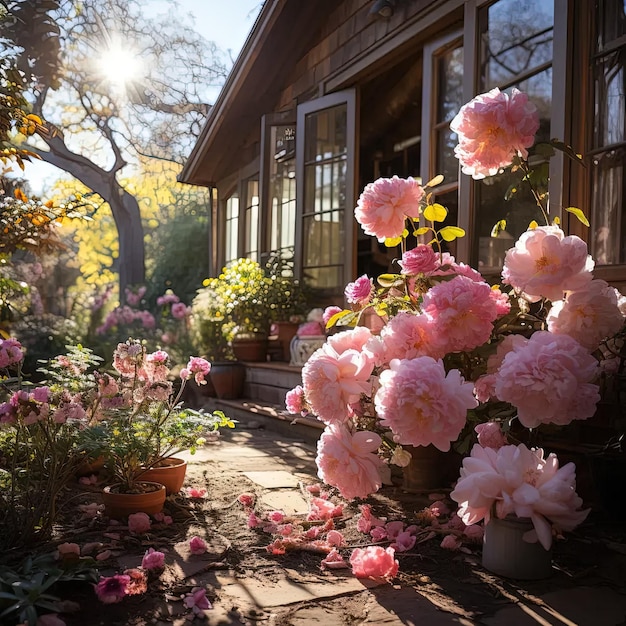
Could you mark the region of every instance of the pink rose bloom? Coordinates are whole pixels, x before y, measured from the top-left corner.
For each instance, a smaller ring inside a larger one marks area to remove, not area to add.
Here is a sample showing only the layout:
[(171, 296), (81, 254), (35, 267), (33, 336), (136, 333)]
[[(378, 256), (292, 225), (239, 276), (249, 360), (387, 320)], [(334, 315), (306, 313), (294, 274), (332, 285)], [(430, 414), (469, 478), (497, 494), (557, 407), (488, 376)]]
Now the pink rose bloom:
[(374, 433), (366, 431), (361, 431), (351, 434), (344, 426), (334, 425), (326, 428), (318, 440), (316, 461), (318, 468), (318, 476), (326, 483), (337, 488), (343, 497), (350, 499), (359, 497), (364, 498), (377, 491), (382, 486), (381, 471), (384, 465), (377, 453), (381, 440), (380, 436)]
[(395, 557), (395, 552), (393, 548), (389, 548), (385, 549), (379, 546), (369, 546), (363, 549), (357, 548), (351, 553), (350, 562), (353, 574), (358, 578), (379, 578), (392, 579), (397, 573), (399, 568), (399, 564)]
[(337, 549), (333, 548), (328, 554), (321, 562), (321, 569), (344, 569), (349, 567)]
[(176, 319), (181, 320), (188, 316), (192, 310), (182, 302), (172, 303), (171, 312), (172, 316)]
[(345, 540), (342, 533), (336, 530), (330, 530), (327, 534), (326, 539), (327, 543), (332, 546), (339, 547), (345, 545)]
[(118, 574), (110, 577), (101, 577), (99, 582), (94, 587), (98, 599), (105, 604), (119, 603), (127, 593), (127, 588), (130, 582), (130, 578), (128, 575)]
[(381, 426), (390, 428), (401, 444), (408, 444), (416, 446), (432, 444), (440, 450), (448, 452), (452, 441), (456, 440), (465, 424), (467, 411), (479, 405), (473, 395), (473, 383), (465, 382), (458, 370), (454, 369), (446, 374), (443, 362), (425, 356), (409, 360), (392, 359), (389, 370), (383, 371), (380, 376), (380, 386), (375, 397), (375, 408), (381, 422)]
[(373, 290), (373, 286), (372, 279), (366, 275), (362, 275), (353, 282), (348, 283), (345, 289), (344, 294), (347, 302), (361, 306), (367, 305), (370, 301)]
[(323, 321), (324, 325), (327, 325), (330, 319), (335, 315), (343, 310), (341, 307), (335, 306), (329, 306), (324, 309), (323, 316)]
[(304, 406), (305, 397), (302, 385), (298, 385), (287, 393), (285, 399), (286, 410), (291, 414), (299, 414), (306, 413)]
[(587, 250), (587, 244), (576, 236), (566, 236), (558, 226), (545, 226), (529, 230), (522, 234), (513, 248), (509, 249), (506, 253), (502, 275), (503, 282), (524, 293), (529, 302), (535, 302), (544, 297), (552, 301), (562, 300), (565, 291), (574, 291), (586, 288), (592, 277), (591, 271), (595, 265)]
[(128, 520), (128, 525), (129, 531), (133, 534), (143, 534), (149, 531), (151, 527), (151, 522), (149, 516), (145, 513), (140, 512), (133, 514), (129, 515)]
[(190, 550), (192, 554), (196, 555), (200, 555), (205, 553), (207, 549), (207, 544), (200, 536), (195, 536), (190, 539), (189, 544)]
[(495, 386), (496, 378), (494, 374), (487, 374), (479, 377), (474, 384), (474, 394), (477, 400), (481, 403), (487, 403), (490, 399), (495, 398)]
[(63, 559), (79, 557), (80, 555), (80, 546), (75, 543), (66, 543), (58, 544), (57, 549), (58, 558)]
[(204, 617), (203, 611), (213, 608), (210, 602), (206, 596), (206, 589), (195, 587), (191, 592), (186, 594), (183, 602), (186, 607), (192, 610), (192, 613), (197, 616), (202, 615)]
[(339, 354), (349, 350), (363, 351), (374, 336), (367, 327), (358, 326), (358, 327), (332, 335), (327, 340), (327, 344), (333, 348)]
[(430, 245), (420, 244), (414, 248), (403, 253), (402, 258), (398, 263), (402, 269), (402, 274), (412, 275), (421, 274), (428, 274), (434, 271), (438, 266), (438, 258), (436, 253)]
[(423, 188), (412, 178), (402, 179), (395, 176), (391, 178), (381, 178), (365, 187), (359, 198), (355, 212), (355, 218), (361, 225), (365, 234), (375, 236), (382, 242), (386, 239), (400, 237), (405, 227), (405, 219), (410, 218), (418, 218), (420, 214), (419, 204), (424, 194)]
[(430, 356), (434, 358), (442, 358), (445, 353), (435, 330), (435, 325), (429, 316), (406, 311), (401, 311), (392, 317), (382, 330), (380, 335), (383, 345), (383, 352), (387, 362), (393, 358), (410, 359), (422, 356)]
[(249, 507), (253, 506), (255, 500), (255, 496), (253, 494), (247, 493), (243, 493), (238, 496), (238, 502), (244, 506), (245, 507)]
[(9, 338), (10, 339), (0, 340), (0, 370), (16, 364), (23, 360), (24, 356), (22, 351), (23, 349), (19, 341)]
[(507, 444), (507, 440), (498, 422), (486, 422), (475, 426), (475, 431), (478, 437), (478, 443), (483, 447), (488, 447), (496, 450)]
[(489, 356), (487, 363), (487, 370), (489, 374), (495, 374), (501, 366), (504, 359), (509, 352), (524, 347), (528, 341), (523, 335), (516, 334), (512, 334), (504, 337), (504, 338), (497, 346), (496, 353)]
[(150, 547), (145, 553), (142, 560), (141, 567), (146, 570), (158, 570), (163, 568), (164, 564), (165, 556), (163, 552), (157, 551)]
[(624, 323), (624, 319), (619, 309), (616, 291), (604, 281), (596, 279), (591, 281), (583, 290), (568, 293), (565, 300), (554, 302), (547, 318), (548, 330), (553, 333), (569, 335), (590, 351), (595, 350), (603, 340), (619, 331)]
[(525, 345), (513, 350), (506, 355), (496, 376), (496, 397), (515, 406), (521, 423), (528, 428), (534, 428), (543, 423), (565, 425), (576, 419), (587, 419), (594, 414), (600, 397), (598, 385), (590, 383), (597, 375), (599, 370), (598, 361), (574, 339), (566, 335), (556, 335), (546, 331), (539, 331), (534, 333)]
[[(361, 394), (371, 394), (370, 376), (374, 366), (373, 360), (366, 353), (351, 349), (340, 352), (333, 347), (339, 343), (328, 341), (324, 346), (316, 351), (303, 366), (302, 373), (303, 385), (307, 399), (313, 413), (326, 424), (346, 422), (350, 414), (349, 406), (360, 399)], [(346, 332), (334, 337), (350, 333)]]
[(401, 531), (396, 537), (392, 546), (397, 552), (405, 552), (412, 549), (415, 545), (416, 541), (416, 536), (408, 531)]
[(490, 295), (496, 306), (496, 313), (498, 318), (509, 313), (511, 308), (509, 296), (507, 293), (504, 293), (497, 287), (492, 286)]
[(528, 155), (527, 148), (533, 144), (535, 134), (540, 126), (536, 106), (529, 101), (527, 95), (514, 88), (509, 95), (496, 88), (488, 92), (477, 96), (462, 107), (450, 124), (451, 130), (458, 135), (459, 142), (455, 149), (455, 154), (462, 166), (462, 172), (476, 179), (480, 179), (497, 174), (499, 170), (511, 164), (514, 156), (518, 155), (525, 159)]
[(445, 352), (458, 352), (472, 349), (484, 343), (490, 338), (494, 321), (498, 315), (498, 310), (495, 302), (491, 295), (491, 287), (485, 282), (477, 282), (465, 276), (457, 276), (451, 280), (442, 282), (432, 287), (424, 296), (422, 310), (433, 322), (436, 333), (444, 344)]

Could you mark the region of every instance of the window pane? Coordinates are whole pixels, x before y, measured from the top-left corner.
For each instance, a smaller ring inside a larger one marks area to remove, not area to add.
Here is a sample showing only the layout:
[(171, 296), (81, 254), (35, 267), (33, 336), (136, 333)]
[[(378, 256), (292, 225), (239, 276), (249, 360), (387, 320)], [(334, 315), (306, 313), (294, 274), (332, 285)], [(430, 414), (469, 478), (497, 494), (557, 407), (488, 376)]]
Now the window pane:
[(626, 21), (625, 17), (626, 11), (626, 2), (623, 0), (597, 0), (596, 5), (598, 9), (596, 13), (598, 20), (597, 47), (600, 51), (608, 44), (618, 39), (626, 34)]
[(599, 155), (594, 158), (593, 175), (593, 196), (592, 201), (591, 222), (593, 230), (593, 238), (590, 244), (592, 254), (598, 265), (622, 263), (626, 262), (626, 242), (623, 236), (625, 220), (626, 204), (625, 190), (626, 186), (626, 147)]
[(436, 169), (436, 174), (442, 174), (446, 183), (452, 182), (458, 180), (459, 163), (454, 153), (454, 148), (458, 142), (457, 134), (452, 132), (449, 128), (446, 127), (436, 131), (437, 150)]
[(463, 47), (458, 47), (447, 52), (437, 59), (437, 73), (438, 81), (436, 122), (449, 121), (454, 117), (463, 103)]
[(626, 107), (625, 81), (626, 77), (625, 66), (626, 46), (620, 50), (608, 55), (597, 62), (596, 68), (595, 93), (596, 100), (595, 123), (595, 134), (594, 143), (597, 147), (619, 143), (626, 141), (625, 129)]
[(482, 45), (483, 67), (482, 76), (484, 91), (514, 82), (516, 77), (552, 60), (553, 26), (554, 18), (553, 3), (545, 0), (499, 0), (482, 13), (483, 24)]
[(239, 216), (239, 199), (236, 193), (227, 199), (225, 203), (225, 261), (228, 262), (238, 257), (238, 238)]

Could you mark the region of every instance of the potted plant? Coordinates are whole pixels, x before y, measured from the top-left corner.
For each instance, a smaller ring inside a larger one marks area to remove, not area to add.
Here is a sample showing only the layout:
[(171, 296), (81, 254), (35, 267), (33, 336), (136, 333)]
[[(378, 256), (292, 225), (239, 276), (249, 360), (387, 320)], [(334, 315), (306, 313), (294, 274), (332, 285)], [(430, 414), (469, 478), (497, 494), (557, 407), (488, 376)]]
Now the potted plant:
[[(193, 377), (196, 383), (202, 384), (211, 367), (205, 359), (193, 356), (180, 372), (180, 384), (176, 390), (170, 378), (167, 353), (160, 351), (148, 354), (140, 341), (130, 339), (117, 347), (112, 358), (116, 375), (97, 374), (98, 390), (93, 406), (95, 425), (85, 431), (83, 444), (93, 455), (102, 454), (105, 459), (105, 465), (114, 478), (114, 484), (104, 489), (103, 498), (109, 514), (113, 516), (124, 516), (134, 512), (157, 513), (162, 507), (167, 492), (161, 482), (149, 482), (150, 472), (153, 468), (173, 465), (172, 459), (176, 453), (186, 449), (194, 452), (197, 445), (203, 443), (205, 435), (223, 426), (233, 427), (233, 423), (220, 412), (209, 414), (184, 407), (180, 402), (187, 381)], [(172, 492), (181, 488), (186, 464), (182, 461), (182, 477), (169, 487)]]
[(270, 280), (269, 287), (269, 296), (270, 316), (272, 321), (271, 334), (279, 344), (281, 360), (289, 362), (291, 357), (290, 348), (291, 341), (296, 334), (299, 326), (304, 320), (309, 307), (309, 298), (305, 285), (293, 276), (293, 260), (278, 253), (272, 253), (265, 267), (266, 274)]

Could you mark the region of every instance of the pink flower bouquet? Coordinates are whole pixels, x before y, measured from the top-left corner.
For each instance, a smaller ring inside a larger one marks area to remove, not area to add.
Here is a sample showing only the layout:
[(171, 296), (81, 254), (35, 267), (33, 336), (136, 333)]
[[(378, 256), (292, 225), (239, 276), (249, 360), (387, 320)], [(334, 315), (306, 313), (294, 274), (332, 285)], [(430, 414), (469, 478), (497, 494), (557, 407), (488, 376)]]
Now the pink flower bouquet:
[[(444, 224), (448, 210), (434, 201), (432, 189), (440, 181), (436, 179), (423, 186), (413, 179), (393, 177), (366, 185), (354, 213), (364, 232), (391, 247), (399, 246), (397, 273), (384, 274), (376, 280), (364, 274), (346, 286), (344, 296), (349, 309), (327, 308), (323, 321), (341, 331), (330, 336), (302, 367), (302, 385), (288, 395), (288, 409), (294, 413), (311, 413), (326, 425), (317, 447), (318, 476), (347, 498), (364, 498), (390, 481), (390, 465), (406, 466), (408, 453), (402, 446), (430, 446), (446, 452), (463, 437), (470, 443), (476, 422), (483, 422), (478, 439), (495, 447), (476, 445), (465, 462), (455, 495), (467, 525), (489, 517), (493, 509), (499, 517), (512, 514), (532, 519), (540, 542), (549, 546), (553, 527), (569, 531), (587, 515), (574, 491), (574, 465), (559, 468), (555, 455), (508, 444), (498, 425), (510, 426), (513, 420), (530, 429), (546, 424), (561, 426), (593, 416), (599, 399), (599, 347), (625, 328), (620, 295), (604, 281), (593, 279), (594, 263), (582, 238), (565, 233), (540, 202), (546, 195), (534, 194), (546, 225), (531, 224), (505, 256), (501, 287), (491, 285), (476, 269), (457, 261), (446, 249), (448, 243), (465, 234), (461, 228)], [(450, 125), (460, 138), (456, 153), (464, 172), (477, 179), (495, 175), (512, 165), (524, 174), (524, 184), (532, 184), (528, 157), (539, 126), (537, 110), (524, 94), (514, 89), (508, 95), (496, 89), (465, 105)], [(422, 242), (407, 250), (410, 235)], [(551, 149), (559, 149), (558, 142), (551, 142)]]

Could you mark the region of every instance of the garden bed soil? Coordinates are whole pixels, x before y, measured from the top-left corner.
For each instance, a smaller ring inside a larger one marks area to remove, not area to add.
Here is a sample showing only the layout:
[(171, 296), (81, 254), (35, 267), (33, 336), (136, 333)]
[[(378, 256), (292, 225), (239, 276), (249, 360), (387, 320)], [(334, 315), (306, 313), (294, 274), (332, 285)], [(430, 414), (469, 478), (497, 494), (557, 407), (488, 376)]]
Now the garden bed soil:
[[(146, 594), (126, 597), (119, 604), (103, 605), (97, 600), (91, 585), (74, 583), (63, 588), (64, 597), (79, 603), (80, 610), (62, 615), (68, 626), (126, 625), (138, 626), (176, 624), (303, 626), (323, 619), (328, 625), (378, 624), (372, 602), (384, 605), (397, 617), (387, 624), (412, 624), (415, 618), (402, 595), (408, 588), (435, 608), (443, 624), (447, 613), (451, 624), (479, 624), (507, 605), (523, 603), (542, 605), (539, 597), (556, 590), (602, 586), (626, 594), (626, 530), (622, 520), (614, 521), (594, 512), (585, 524), (554, 547), (554, 574), (546, 580), (524, 582), (502, 579), (485, 571), (480, 564), (480, 546), (466, 546), (464, 551), (451, 551), (440, 548), (440, 535), (419, 543), (412, 551), (398, 555), (400, 570), (393, 582), (374, 587), (353, 579), (348, 570), (320, 571), (321, 555), (301, 550), (273, 556), (264, 549), (272, 540), (272, 536), (247, 527), (245, 513), (236, 498), (244, 491), (260, 495), (264, 491), (233, 467), (216, 462), (201, 464), (190, 464), (185, 485), (207, 490), (208, 497), (197, 501), (180, 494), (168, 497), (164, 511), (173, 518), (171, 524), (154, 522), (150, 533), (133, 537), (126, 527), (100, 517), (93, 520), (82, 518), (78, 505), (98, 500), (98, 486), (74, 485), (66, 500), (65, 523), (57, 529), (55, 545), (64, 541), (80, 543), (101, 542), (101, 550), (111, 550), (111, 558), (101, 563), (101, 575), (109, 575), (140, 564), (142, 555), (150, 547), (165, 552), (167, 567), (159, 579), (151, 582)], [(429, 504), (428, 494), (406, 494), (398, 487), (387, 487), (369, 500), (376, 515), (412, 522), (416, 513)], [(256, 607), (249, 597), (224, 594), (235, 579), (246, 587), (272, 595), (285, 579), (292, 585), (317, 586), (319, 597), (296, 603), (283, 591), (283, 597)], [(205, 620), (188, 621), (181, 597), (196, 585), (204, 586), (213, 605)], [(365, 536), (356, 530), (357, 506), (349, 505), (335, 525), (352, 545), (364, 544)], [(187, 540), (196, 534), (207, 538), (208, 552), (201, 557), (190, 557)], [(353, 584), (345, 593), (336, 586)], [(233, 445), (226, 442), (211, 445)]]

